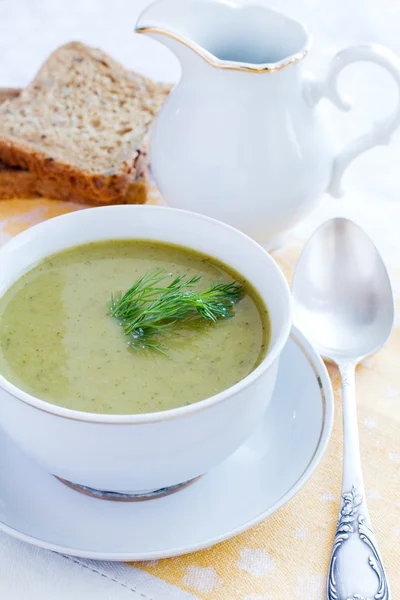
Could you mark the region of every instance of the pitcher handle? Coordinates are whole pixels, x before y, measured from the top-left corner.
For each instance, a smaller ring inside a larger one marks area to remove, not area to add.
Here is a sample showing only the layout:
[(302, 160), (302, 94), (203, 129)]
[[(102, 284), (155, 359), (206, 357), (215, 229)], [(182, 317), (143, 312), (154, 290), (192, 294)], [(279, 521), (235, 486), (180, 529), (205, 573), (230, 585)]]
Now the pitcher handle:
[(321, 98), (326, 97), (337, 107), (343, 111), (349, 111), (352, 104), (340, 94), (338, 87), (338, 79), (341, 72), (346, 66), (352, 63), (362, 61), (368, 61), (376, 63), (388, 71), (394, 79), (399, 89), (399, 95), (396, 108), (389, 117), (382, 121), (374, 123), (369, 131), (350, 142), (343, 149), (334, 159), (331, 177), (327, 191), (332, 197), (341, 197), (343, 194), (341, 186), (341, 181), (345, 170), (356, 157), (375, 146), (380, 145), (386, 145), (390, 142), (392, 133), (400, 124), (400, 60), (396, 54), (387, 48), (376, 45), (360, 45), (345, 49), (337, 54), (331, 62), (328, 74), (325, 80), (318, 82), (309, 82), (307, 94), (309, 100), (315, 106)]

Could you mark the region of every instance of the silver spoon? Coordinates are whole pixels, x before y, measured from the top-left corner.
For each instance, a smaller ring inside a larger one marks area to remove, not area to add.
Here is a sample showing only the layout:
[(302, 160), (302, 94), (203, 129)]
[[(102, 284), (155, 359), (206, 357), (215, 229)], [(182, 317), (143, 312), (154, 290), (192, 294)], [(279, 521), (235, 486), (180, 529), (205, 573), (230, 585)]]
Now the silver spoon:
[(394, 318), (394, 299), (388, 274), (380, 255), (369, 237), (355, 223), (343, 218), (337, 218), (325, 222), (314, 234), (304, 249), (297, 265), (292, 286), (294, 305), (294, 322), (315, 346), (321, 355), (338, 365), (342, 383), (344, 446), (341, 505), (329, 568), (326, 592), (328, 600), (389, 600), (390, 594), (386, 576), (371, 526), (366, 502), (362, 476), (358, 434), (355, 392), (355, 367), (362, 360), (379, 349), (387, 340), (392, 330)]

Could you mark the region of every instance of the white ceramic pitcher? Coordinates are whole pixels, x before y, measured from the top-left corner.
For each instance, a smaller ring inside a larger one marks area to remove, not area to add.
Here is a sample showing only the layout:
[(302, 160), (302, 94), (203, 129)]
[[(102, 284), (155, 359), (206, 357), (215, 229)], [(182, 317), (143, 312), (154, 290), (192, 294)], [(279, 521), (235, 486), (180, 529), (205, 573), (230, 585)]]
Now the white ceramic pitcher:
[(324, 191), (338, 197), (343, 172), (355, 157), (376, 145), (387, 144), (393, 131), (400, 123), (400, 102), (391, 116), (351, 143), (336, 157), (317, 107), (321, 98), (326, 97), (343, 111), (350, 107), (340, 95), (337, 84), (339, 74), (346, 65), (358, 61), (372, 61), (387, 69), (400, 88), (400, 61), (393, 52), (380, 46), (366, 45), (351, 47), (335, 55), (324, 81), (317, 81), (302, 71), (311, 41), (306, 28), (301, 24), (263, 6), (239, 4), (230, 0), (158, 0), (142, 13), (136, 25), (136, 31), (153, 37), (172, 50), (181, 62), (182, 72), (181, 80), (169, 97), (154, 127), (150, 152), (152, 169), (157, 183), (168, 205), (209, 215), (235, 226), (271, 248), (280, 235), (292, 227), (312, 209)]

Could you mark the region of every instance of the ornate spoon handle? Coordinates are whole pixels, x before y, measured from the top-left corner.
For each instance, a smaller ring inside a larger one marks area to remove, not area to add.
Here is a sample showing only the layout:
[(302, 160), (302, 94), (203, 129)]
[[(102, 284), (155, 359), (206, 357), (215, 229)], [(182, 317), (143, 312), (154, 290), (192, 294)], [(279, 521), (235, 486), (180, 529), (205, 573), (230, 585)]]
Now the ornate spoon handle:
[(390, 600), (390, 594), (386, 576), (371, 526), (363, 486), (359, 447), (355, 390), (355, 364), (341, 364), (339, 366), (342, 382), (343, 420), (344, 442), (342, 496), (337, 528), (330, 562), (327, 583), (327, 600)]

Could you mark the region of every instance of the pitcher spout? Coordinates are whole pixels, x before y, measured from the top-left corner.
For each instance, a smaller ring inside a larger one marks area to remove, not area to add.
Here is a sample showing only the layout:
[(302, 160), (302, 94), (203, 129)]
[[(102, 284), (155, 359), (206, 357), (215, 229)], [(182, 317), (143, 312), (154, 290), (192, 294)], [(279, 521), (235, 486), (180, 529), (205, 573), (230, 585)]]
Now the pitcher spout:
[(212, 66), (218, 68), (259, 73), (280, 70), (306, 57), (310, 43), (310, 37), (303, 25), (269, 8), (228, 0), (157, 0), (142, 12), (136, 24), (135, 31), (153, 37), (172, 50), (181, 62), (188, 53), (196, 55)]
[(190, 63), (200, 55), (201, 50), (195, 40), (195, 27), (190, 25), (190, 21), (187, 9), (187, 5), (191, 4), (190, 0), (157, 0), (144, 9), (140, 15), (135, 26), (135, 33), (144, 34), (158, 41), (172, 51), (176, 56), (181, 64), (182, 68), (189, 62)]

